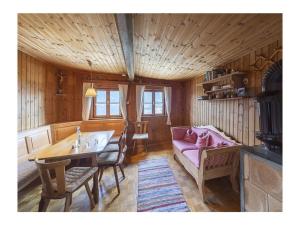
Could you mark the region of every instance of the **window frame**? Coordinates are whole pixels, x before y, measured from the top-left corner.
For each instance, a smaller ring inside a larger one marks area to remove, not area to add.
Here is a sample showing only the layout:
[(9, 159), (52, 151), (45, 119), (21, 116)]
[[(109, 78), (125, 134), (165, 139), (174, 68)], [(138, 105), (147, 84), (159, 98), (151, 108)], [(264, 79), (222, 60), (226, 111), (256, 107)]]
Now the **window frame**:
[(97, 94), (97, 91), (105, 91), (106, 93), (106, 115), (96, 115), (96, 107), (97, 103), (96, 101), (96, 97), (93, 98), (93, 118), (96, 119), (110, 119), (112, 118), (117, 119), (122, 118), (122, 116), (120, 106), (120, 99), (119, 102), (119, 115), (110, 115), (110, 91), (118, 91), (119, 93), (119, 89), (115, 88), (95, 88)]
[[(143, 105), (142, 116), (145, 117), (160, 116), (164, 116), (166, 115), (165, 104), (165, 100), (164, 91), (160, 89), (145, 89), (143, 95)], [(145, 114), (144, 111), (144, 93), (146, 92), (151, 92), (152, 94), (152, 113), (150, 114)], [(157, 92), (161, 92), (162, 94), (162, 113), (160, 114), (156, 114), (155, 111), (155, 102), (156, 104), (155, 97), (155, 93)]]

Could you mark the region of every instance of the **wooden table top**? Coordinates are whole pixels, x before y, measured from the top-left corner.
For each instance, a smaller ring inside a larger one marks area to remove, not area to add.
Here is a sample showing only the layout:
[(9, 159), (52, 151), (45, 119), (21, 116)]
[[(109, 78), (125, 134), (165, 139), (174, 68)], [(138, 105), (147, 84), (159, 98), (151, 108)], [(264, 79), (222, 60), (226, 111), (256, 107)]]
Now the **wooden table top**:
[(75, 145), (76, 137), (76, 133), (62, 140), (57, 143), (46, 148), (30, 154), (28, 160), (32, 161), (36, 159), (56, 160), (67, 159), (73, 159), (84, 158), (89, 157), (98, 153), (102, 151), (106, 146), (113, 135), (115, 131), (101, 131), (97, 132), (81, 132), (81, 140), (80, 147), (76, 148), (72, 147)]

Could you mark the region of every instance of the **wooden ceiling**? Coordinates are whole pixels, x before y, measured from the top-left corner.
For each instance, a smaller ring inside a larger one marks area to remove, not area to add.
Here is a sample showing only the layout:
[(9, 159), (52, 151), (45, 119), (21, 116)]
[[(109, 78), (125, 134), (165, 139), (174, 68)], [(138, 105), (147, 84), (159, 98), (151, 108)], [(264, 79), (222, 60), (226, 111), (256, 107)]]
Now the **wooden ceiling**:
[[(282, 14), (133, 14), (133, 39), (134, 71), (135, 75), (161, 79), (187, 79), (199, 75), (215, 66), (225, 63), (240, 57), (275, 40), (282, 40)], [(19, 49), (31, 55), (45, 60), (54, 63), (79, 69), (89, 69), (86, 59), (90, 59), (93, 63), (93, 70), (100, 72), (120, 74), (127, 72), (115, 18), (113, 14), (19, 14), (18, 23), (18, 45)]]
[(90, 69), (86, 59), (92, 60), (92, 70), (108, 73), (113, 73), (120, 74), (126, 71), (120, 42), (114, 16), (113, 14), (19, 14), (18, 21), (18, 41), (19, 49), (31, 55), (45, 60), (54, 63), (79, 69)]

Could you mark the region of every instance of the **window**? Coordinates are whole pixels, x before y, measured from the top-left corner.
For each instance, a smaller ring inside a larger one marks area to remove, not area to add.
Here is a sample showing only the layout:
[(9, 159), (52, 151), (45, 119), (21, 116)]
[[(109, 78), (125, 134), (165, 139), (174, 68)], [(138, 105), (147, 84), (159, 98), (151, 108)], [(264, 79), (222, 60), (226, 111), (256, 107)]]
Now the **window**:
[(119, 91), (117, 90), (101, 89), (96, 90), (97, 95), (95, 99), (94, 100), (94, 117), (119, 117), (121, 116), (120, 107), (120, 102)]
[(144, 100), (143, 111), (143, 115), (164, 115), (164, 96), (163, 91), (151, 90), (147, 90), (145, 91), (144, 92)]

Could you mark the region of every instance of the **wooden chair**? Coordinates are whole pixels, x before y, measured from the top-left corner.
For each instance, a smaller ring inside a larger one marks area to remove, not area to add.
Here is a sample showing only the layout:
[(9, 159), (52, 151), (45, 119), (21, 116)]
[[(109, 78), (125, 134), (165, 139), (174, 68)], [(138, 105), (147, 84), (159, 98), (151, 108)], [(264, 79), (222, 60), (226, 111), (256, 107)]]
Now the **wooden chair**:
[(133, 151), (135, 150), (136, 144), (137, 141), (140, 140), (144, 143), (144, 146), (146, 153), (147, 151), (149, 137), (148, 133), (148, 127), (149, 121), (143, 121), (141, 122), (135, 122), (135, 132), (132, 138), (132, 139), (134, 142)]
[[(42, 183), (42, 188), (41, 199), (39, 205), (39, 211), (46, 211), (46, 210), (51, 199), (57, 199), (66, 198), (64, 209), (64, 211), (69, 211), (72, 200), (72, 193), (79, 189), (84, 184), (90, 201), (91, 208), (94, 208), (95, 204), (94, 201), (93, 196), (89, 187), (88, 181), (93, 178), (94, 175), (97, 171), (98, 167), (73, 167), (66, 171), (65, 167), (70, 164), (71, 160), (69, 159), (55, 162), (47, 163), (36, 160), (36, 165), (37, 165)], [(50, 172), (54, 171), (55, 179), (51, 179)]]
[[(122, 134), (119, 136), (116, 136), (111, 138), (109, 142), (109, 144), (118, 144), (119, 142), (119, 140), (122, 135)], [(127, 120), (124, 124), (125, 124), (124, 128), (122, 133), (124, 133), (127, 134), (128, 124)]]
[(119, 196), (120, 192), (119, 181), (117, 172), (117, 168), (118, 166), (120, 170), (124, 180), (125, 178), (124, 167), (123, 163), (126, 155), (127, 150), (126, 139), (126, 134), (127, 133), (123, 132), (119, 139), (118, 145), (118, 149), (111, 149), (108, 151), (103, 151), (99, 154), (97, 159), (100, 177), (99, 175), (99, 183), (101, 180), (105, 169), (109, 167), (113, 167), (118, 194)]

